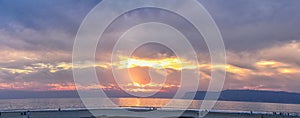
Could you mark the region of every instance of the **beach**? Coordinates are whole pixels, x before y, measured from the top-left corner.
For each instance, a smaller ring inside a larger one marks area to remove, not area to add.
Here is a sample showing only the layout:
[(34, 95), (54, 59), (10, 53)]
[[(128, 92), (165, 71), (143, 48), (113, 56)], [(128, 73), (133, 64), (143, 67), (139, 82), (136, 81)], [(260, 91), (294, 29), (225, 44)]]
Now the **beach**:
[[(133, 116), (124, 112), (124, 109), (115, 109), (109, 108), (111, 109), (93, 109), (92, 111), (100, 115), (94, 116), (89, 112), (89, 111), (85, 109), (61, 110), (46, 110), (24, 111), (11, 111), (1, 112), (1, 114), (0, 118), (28, 118), (28, 116), (31, 118), (141, 118), (138, 116)], [(211, 111), (203, 118), (296, 118), (300, 117), (295, 115), (297, 114), (279, 113), (261, 113), (241, 112), (237, 112), (215, 111)], [(180, 110), (157, 109), (156, 110), (157, 112), (152, 113), (151, 117), (156, 117), (163, 116), (163, 114), (171, 114), (167, 117), (170, 118), (176, 118), (176, 115), (172, 116), (172, 114), (175, 114), (179, 112), (184, 112)], [(182, 115), (182, 117), (189, 118), (194, 118), (198, 117), (198, 113), (200, 113), (196, 110), (186, 110)], [(130, 111), (141, 112), (147, 112), (147, 110), (145, 109), (140, 109), (136, 108)]]
[[(200, 106), (202, 101), (194, 100), (193, 101), (190, 107), (185, 110), (181, 105), (186, 103), (186, 100), (178, 100), (171, 106), (167, 107), (164, 105), (168, 103), (169, 99), (138, 98), (120, 98), (110, 99), (118, 106), (110, 106), (106, 104), (104, 99), (90, 99), (101, 103), (102, 106), (87, 107), (99, 118), (104, 117), (135, 117), (141, 115), (131, 114), (127, 112), (130, 111), (135, 113), (139, 113), (145, 116), (151, 116), (152, 118), (159, 117), (170, 117), (179, 116), (176, 114), (184, 112), (182, 116), (191, 118), (198, 117), (199, 111)], [(27, 118), (29, 113), (30, 118), (93, 118), (93, 116), (86, 108), (79, 98), (48, 98), (46, 99), (14, 99), (0, 100), (0, 111), (1, 113), (0, 118)], [(249, 102), (218, 101), (213, 109), (203, 111), (209, 111), (206, 118), (271, 118), (293, 118), (300, 117), (299, 110), (300, 112), (300, 105), (292, 104), (259, 103)]]

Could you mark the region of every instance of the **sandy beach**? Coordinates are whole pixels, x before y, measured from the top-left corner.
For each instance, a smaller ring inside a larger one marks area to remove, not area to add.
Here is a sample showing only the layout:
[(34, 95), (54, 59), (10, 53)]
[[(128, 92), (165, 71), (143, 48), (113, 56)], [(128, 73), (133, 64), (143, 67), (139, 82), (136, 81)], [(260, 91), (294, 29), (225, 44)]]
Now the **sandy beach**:
[[(133, 116), (125, 114), (124, 110), (118, 109), (93, 109), (93, 112), (97, 112), (98, 116), (94, 116), (87, 110), (81, 109), (83, 110), (62, 110), (60, 111), (56, 110), (34, 111), (21, 111), (1, 112), (0, 118), (28, 118), (28, 112), (30, 117), (31, 118), (139, 118), (139, 116)], [(219, 112), (213, 111), (215, 112), (210, 112), (204, 117), (207, 118), (296, 118), (300, 117), (300, 116), (296, 116), (295, 114), (286, 114), (288, 113), (282, 114), (275, 114), (257, 113), (237, 112), (223, 112), (217, 111)], [(167, 118), (177, 118), (174, 116), (172, 116), (173, 113), (176, 114), (176, 112), (182, 112), (179, 110), (167, 110), (159, 109), (154, 113), (150, 116), (153, 117), (157, 117), (161, 115), (162, 114), (167, 114), (165, 113), (172, 114)], [(188, 110), (188, 111), (183, 112), (182, 117), (187, 118), (194, 118), (198, 117), (198, 112), (194, 110)], [(141, 111), (135, 111), (137, 112), (141, 112)], [(142, 112), (146, 112), (147, 111), (143, 111)]]

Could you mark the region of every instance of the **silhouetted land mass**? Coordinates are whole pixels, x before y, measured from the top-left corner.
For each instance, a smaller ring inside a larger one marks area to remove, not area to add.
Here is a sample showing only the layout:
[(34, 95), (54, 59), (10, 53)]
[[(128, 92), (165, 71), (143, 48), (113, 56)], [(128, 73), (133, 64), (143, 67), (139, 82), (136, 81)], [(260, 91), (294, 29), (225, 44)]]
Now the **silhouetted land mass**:
[[(223, 101), (232, 101), (251, 102), (256, 102), (275, 103), (295, 104), (300, 104), (300, 93), (292, 93), (280, 91), (280, 92), (273, 91), (269, 91), (251, 90), (225, 90), (223, 91), (222, 91), (218, 100)], [(184, 98), (186, 99), (190, 99), (203, 100), (206, 93), (206, 91), (198, 91), (196, 92), (189, 92), (185, 94)], [(211, 92), (212, 94), (216, 94), (217, 93)], [(195, 93), (195, 97), (191, 97), (194, 95)]]

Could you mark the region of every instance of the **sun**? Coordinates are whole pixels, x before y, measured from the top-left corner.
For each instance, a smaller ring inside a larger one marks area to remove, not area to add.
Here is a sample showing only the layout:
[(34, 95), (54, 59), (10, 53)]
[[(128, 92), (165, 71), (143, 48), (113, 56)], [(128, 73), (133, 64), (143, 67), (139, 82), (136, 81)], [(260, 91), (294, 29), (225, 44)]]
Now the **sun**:
[(151, 78), (149, 74), (149, 69), (151, 68), (147, 67), (135, 67), (133, 68), (129, 68), (128, 70), (130, 75), (130, 79), (131, 79), (134, 84), (135, 82), (135, 84), (140, 86), (149, 84), (151, 82)]

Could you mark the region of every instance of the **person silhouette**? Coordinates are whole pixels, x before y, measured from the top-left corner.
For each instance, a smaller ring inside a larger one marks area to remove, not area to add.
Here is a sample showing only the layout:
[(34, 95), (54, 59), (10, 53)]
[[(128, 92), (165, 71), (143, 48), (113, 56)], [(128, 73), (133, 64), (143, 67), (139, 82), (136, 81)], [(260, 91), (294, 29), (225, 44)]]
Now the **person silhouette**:
[(30, 111), (28, 109), (27, 114), (27, 118), (30, 118)]

